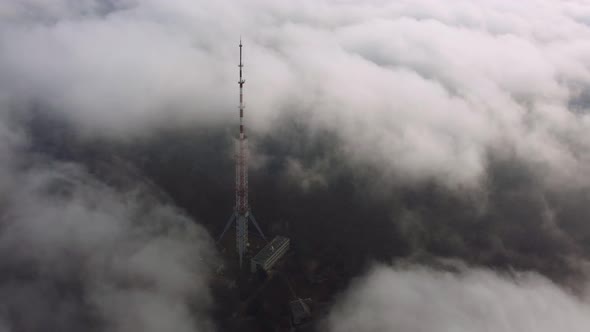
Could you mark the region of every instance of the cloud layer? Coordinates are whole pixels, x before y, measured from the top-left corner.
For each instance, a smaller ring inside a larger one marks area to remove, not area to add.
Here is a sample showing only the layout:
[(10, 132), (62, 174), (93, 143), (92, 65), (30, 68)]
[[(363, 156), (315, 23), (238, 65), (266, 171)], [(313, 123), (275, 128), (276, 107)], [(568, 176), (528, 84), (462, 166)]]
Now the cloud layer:
[[(0, 2), (0, 139), (0, 162), (1, 222), (0, 251), (5, 281), (0, 284), (0, 330), (42, 330), (50, 326), (63, 331), (89, 326), (121, 331), (209, 329), (206, 261), (213, 259), (206, 234), (178, 210), (144, 192), (141, 179), (131, 179), (132, 189), (103, 184), (77, 164), (57, 162), (52, 156), (31, 154), (25, 129), (7, 119), (27, 117), (31, 109), (40, 109), (51, 117), (62, 118), (83, 136), (126, 141), (156, 133), (155, 128), (187, 125), (202, 128), (228, 127), (237, 121), (237, 38), (241, 34), (245, 42), (247, 129), (263, 138), (254, 144), (254, 170), (270, 171), (276, 159), (286, 160), (285, 172), (293, 183), (257, 193), (289, 193), (270, 208), (299, 221), (292, 232), (315, 251), (311, 243), (327, 244), (337, 252), (358, 254), (338, 258), (357, 268), (376, 256), (387, 261), (392, 255), (422, 250), (505, 267), (513, 265), (564, 274), (561, 263), (578, 266), (587, 254), (589, 167), (590, 5), (583, 1), (526, 0), (517, 3), (508, 0), (458, 1), (279, 1), (101, 0), (68, 1), (10, 0)], [(547, 330), (583, 330), (589, 306), (536, 275), (513, 281), (482, 270), (452, 275), (420, 269), (394, 270), (379, 268), (358, 284), (335, 310), (330, 322), (332, 329), (428, 331), (435, 328), (477, 331), (487, 327), (502, 331), (529, 330), (539, 320)], [(196, 200), (210, 206), (207, 194), (188, 186), (187, 175), (217, 180), (219, 166), (202, 162), (189, 165), (170, 189), (181, 192), (190, 208)], [(165, 140), (155, 153), (159, 169), (171, 168), (161, 150), (184, 156), (191, 154), (181, 143), (171, 148)], [(24, 315), (38, 317), (39, 326), (22, 319)], [(415, 311), (429, 319), (411, 320)], [(338, 227), (332, 240), (323, 236)], [(221, 146), (202, 140), (199, 146)], [(46, 124), (46, 132), (60, 131)], [(275, 143), (275, 151), (264, 144)]]
[(589, 6), (583, 2), (532, 1), (517, 4), (502, 0), (479, 1), (477, 5), (462, 0), (448, 4), (428, 0), (385, 2), (314, 2), (258, 1), (249, 4), (227, 1), (86, 1), (80, 2), (58, 1), (50, 5), (40, 1), (5, 1), (0, 9), (2, 17), (0, 67), (3, 104), (33, 100), (66, 112), (85, 129), (121, 135), (140, 132), (147, 127), (186, 121), (209, 124), (235, 115), (235, 86), (236, 39), (244, 34), (249, 125), (263, 133), (285, 112), (305, 115), (313, 128), (337, 132), (350, 159), (362, 165), (377, 165), (384, 176), (413, 181), (434, 179), (451, 187), (481, 185), (485, 178), (490, 153), (508, 155), (528, 161), (553, 185), (587, 185), (579, 177), (587, 171), (589, 150), (587, 104), (590, 51)]
[(491, 271), (478, 269), (465, 269), (458, 273), (436, 271), (421, 267), (399, 268), (377, 267), (363, 279), (358, 281), (344, 297), (342, 302), (336, 306), (324, 326), (331, 331), (392, 331), (415, 332), (439, 331), (474, 332), (492, 331), (507, 332), (538, 331), (586, 331), (590, 325), (590, 304), (584, 300), (566, 292), (546, 279), (534, 274), (525, 274), (511, 277), (501, 276)]
[(126, 179), (124, 188), (113, 187), (100, 182), (77, 164), (59, 162), (47, 156), (28, 152), (29, 144), (25, 135), (2, 126), (0, 131), (2, 158), (0, 162), (0, 304), (0, 331), (138, 331), (211, 331), (213, 326), (207, 314), (212, 302), (208, 285), (210, 268), (215, 262), (215, 255), (207, 232), (170, 204), (160, 201), (147, 183), (118, 168), (117, 175)]

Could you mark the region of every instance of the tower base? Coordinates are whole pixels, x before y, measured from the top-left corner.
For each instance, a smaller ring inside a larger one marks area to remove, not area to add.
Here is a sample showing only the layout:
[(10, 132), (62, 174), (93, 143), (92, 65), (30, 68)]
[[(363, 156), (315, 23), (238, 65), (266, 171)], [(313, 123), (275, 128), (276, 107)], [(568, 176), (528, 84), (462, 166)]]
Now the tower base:
[(217, 242), (221, 240), (230, 227), (235, 221), (236, 225), (236, 248), (238, 253), (239, 259), (240, 269), (243, 264), (243, 259), (246, 253), (248, 244), (248, 225), (250, 220), (253, 223), (258, 232), (262, 237), (266, 241), (267, 241), (265, 236), (251, 211), (247, 211), (246, 213), (240, 214), (236, 212), (232, 213), (225, 226), (223, 231), (220, 236)]

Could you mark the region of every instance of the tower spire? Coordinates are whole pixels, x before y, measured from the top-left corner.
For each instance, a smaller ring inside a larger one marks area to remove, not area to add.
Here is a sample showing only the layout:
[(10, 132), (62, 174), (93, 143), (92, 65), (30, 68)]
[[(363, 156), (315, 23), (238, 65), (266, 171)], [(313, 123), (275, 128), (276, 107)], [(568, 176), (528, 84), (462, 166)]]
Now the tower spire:
[(236, 178), (235, 189), (236, 203), (233, 213), (227, 223), (219, 239), (220, 240), (235, 220), (236, 224), (236, 248), (239, 256), (240, 268), (242, 265), (243, 257), (246, 253), (248, 244), (248, 221), (251, 220), (262, 237), (266, 240), (264, 235), (250, 210), (248, 202), (248, 156), (247, 137), (245, 133), (243, 120), (244, 116), (243, 87), (245, 82), (242, 71), (244, 66), (242, 60), (242, 41), (240, 36), (239, 51), (239, 112), (240, 121), (239, 124), (239, 136), (237, 141), (235, 159), (236, 157)]
[(243, 115), (244, 111), (243, 98), (243, 86), (245, 82), (242, 75), (242, 70), (243, 66), (242, 59), (242, 47), (243, 47), (241, 38), (240, 36), (239, 51), (239, 79), (238, 83), (240, 88), (240, 98), (239, 102), (240, 120), (240, 139), (242, 139), (244, 135), (245, 136), (243, 124)]
[[(239, 88), (239, 136), (236, 154), (236, 183), (235, 187), (236, 191), (236, 208), (240, 214), (244, 215), (249, 211), (248, 200), (248, 155), (247, 138), (245, 134), (243, 121), (244, 115), (243, 88), (245, 81), (243, 78), (242, 70), (244, 66), (242, 62), (242, 42), (240, 37), (239, 52), (239, 82), (238, 80)], [(247, 239), (247, 233), (246, 236), (246, 241)]]

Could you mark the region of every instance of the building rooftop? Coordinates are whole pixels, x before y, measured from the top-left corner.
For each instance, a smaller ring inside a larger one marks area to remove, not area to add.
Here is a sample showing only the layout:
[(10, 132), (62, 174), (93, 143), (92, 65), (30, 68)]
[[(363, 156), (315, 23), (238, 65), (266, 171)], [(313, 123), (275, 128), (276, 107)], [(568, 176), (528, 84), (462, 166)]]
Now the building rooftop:
[(281, 248), (285, 245), (289, 243), (289, 239), (285, 237), (281, 236), (276, 236), (273, 240), (264, 247), (252, 260), (258, 263), (262, 263), (268, 260), (275, 252), (277, 250)]

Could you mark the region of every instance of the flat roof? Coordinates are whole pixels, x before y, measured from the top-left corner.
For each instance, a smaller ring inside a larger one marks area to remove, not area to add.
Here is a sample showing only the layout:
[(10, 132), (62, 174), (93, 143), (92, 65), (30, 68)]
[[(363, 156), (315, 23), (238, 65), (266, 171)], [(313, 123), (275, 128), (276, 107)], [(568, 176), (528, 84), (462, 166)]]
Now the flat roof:
[(253, 259), (256, 262), (262, 263), (269, 259), (276, 251), (278, 249), (285, 244), (289, 242), (289, 239), (285, 237), (281, 236), (276, 236), (273, 240), (264, 247)]

